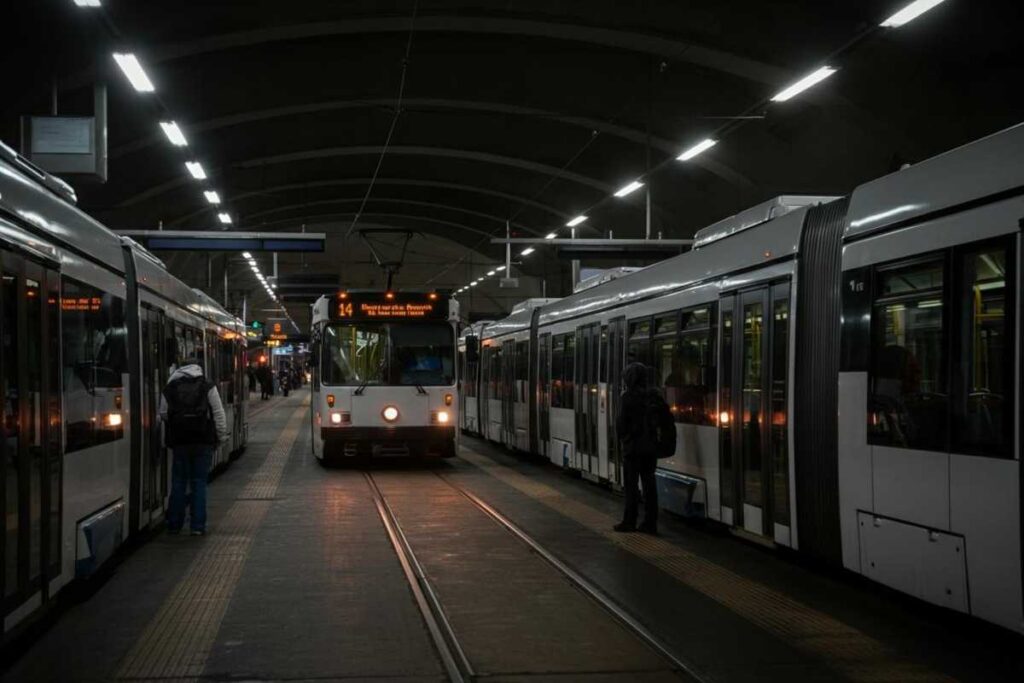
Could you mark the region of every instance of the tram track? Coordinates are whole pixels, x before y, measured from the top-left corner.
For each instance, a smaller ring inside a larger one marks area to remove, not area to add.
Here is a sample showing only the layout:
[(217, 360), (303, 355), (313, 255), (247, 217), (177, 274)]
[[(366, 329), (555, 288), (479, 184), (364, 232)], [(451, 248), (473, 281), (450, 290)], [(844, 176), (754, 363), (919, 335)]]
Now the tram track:
[[(450, 680), (460, 682), (477, 680), (492, 675), (478, 672), (446, 611), (438, 590), (431, 582), (384, 490), (372, 472), (363, 471), (379, 515), (402, 567), (406, 580)], [(433, 477), (510, 535), (523, 546), (598, 607), (627, 633), (641, 642), (680, 679), (705, 683), (710, 679), (697, 673), (693, 666), (673, 653), (665, 643), (606, 594), (602, 589), (565, 563), (505, 515), (473, 493), (439, 472), (431, 471)]]

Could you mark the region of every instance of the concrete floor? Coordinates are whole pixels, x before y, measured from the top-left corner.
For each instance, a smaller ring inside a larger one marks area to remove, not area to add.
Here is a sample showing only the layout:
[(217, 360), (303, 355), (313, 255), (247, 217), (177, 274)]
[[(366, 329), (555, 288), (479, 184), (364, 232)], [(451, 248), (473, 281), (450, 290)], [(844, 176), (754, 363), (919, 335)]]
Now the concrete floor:
[[(658, 636), (705, 681), (838, 680), (1024, 680), (1024, 638), (942, 611), (844, 574), (826, 574), (774, 552), (740, 541), (713, 527), (665, 517), (660, 539), (610, 532), (622, 501), (617, 495), (540, 463), (513, 457), (490, 444), (464, 438), (461, 458), (430, 465), (389, 463), (369, 468), (401, 525), (472, 664), (483, 679), (543, 681), (655, 681), (679, 679), (666, 662), (518, 540), (458, 495), (444, 479), (481, 497), (593, 583)], [(218, 680), (445, 681), (444, 671), (376, 509), (364, 474), (357, 468), (322, 469), (310, 455), (306, 390), (275, 403), (250, 425), (250, 447), (210, 488), (210, 534), (204, 538), (158, 536), (125, 555), (112, 573), (88, 598), (63, 607), (55, 620), (3, 673), (3, 681)]]

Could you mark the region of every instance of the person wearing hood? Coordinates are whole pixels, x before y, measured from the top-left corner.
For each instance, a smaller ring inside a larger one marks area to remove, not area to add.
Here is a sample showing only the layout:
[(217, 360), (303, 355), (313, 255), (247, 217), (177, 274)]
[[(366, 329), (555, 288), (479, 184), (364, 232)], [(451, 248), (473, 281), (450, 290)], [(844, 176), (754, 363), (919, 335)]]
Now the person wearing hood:
[(187, 489), (191, 488), (191, 505), (190, 524), (192, 536), (205, 535), (207, 522), (206, 499), (207, 481), (215, 448), (229, 439), (226, 415), (216, 386), (205, 378), (203, 370), (197, 359), (189, 358), (172, 373), (162, 393), (158, 415), (165, 426), (165, 443), (173, 452), (171, 497), (167, 517), (168, 533), (178, 534), (184, 525)]
[[(646, 423), (645, 416), (649, 404), (648, 369), (643, 363), (632, 363), (625, 369), (623, 378), (625, 389), (621, 396), (616, 423), (617, 434), (622, 443), (625, 498), (625, 508), (622, 521), (613, 528), (617, 531), (626, 532), (637, 530), (646, 533), (657, 534), (658, 505), (655, 475), (657, 456), (649, 447), (651, 442), (650, 435), (644, 433)], [(638, 527), (637, 522), (640, 492), (638, 484), (642, 486), (644, 505), (644, 519)]]

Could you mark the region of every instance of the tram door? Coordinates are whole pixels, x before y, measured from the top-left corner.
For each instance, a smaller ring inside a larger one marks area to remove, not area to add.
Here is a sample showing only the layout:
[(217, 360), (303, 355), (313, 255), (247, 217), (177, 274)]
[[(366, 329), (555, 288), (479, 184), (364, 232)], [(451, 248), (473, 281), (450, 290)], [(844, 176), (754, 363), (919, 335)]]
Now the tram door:
[(163, 341), (164, 314), (144, 305), (140, 317), (142, 350), (142, 471), (142, 502), (141, 519), (154, 523), (162, 516), (168, 493), (167, 454), (161, 440), (161, 427), (158, 417), (160, 396), (167, 379), (166, 375), (170, 362), (165, 358), (166, 345)]
[(598, 377), (598, 359), (600, 335), (598, 324), (592, 324), (578, 328), (576, 332), (577, 375), (576, 388), (575, 436), (577, 460), (577, 465), (581, 472), (598, 475), (598, 455), (597, 432), (599, 420), (598, 401), (599, 394)]
[(551, 382), (551, 352), (552, 340), (550, 332), (539, 336), (538, 348), (539, 356), (538, 365), (539, 388), (538, 405), (538, 425), (539, 433), (538, 454), (548, 458), (550, 434)]
[(789, 283), (782, 283), (728, 296), (721, 301), (720, 317), (722, 366), (719, 422), (722, 487), (723, 521), (757, 535), (788, 540), (788, 518), (789, 485), (786, 400), (789, 314)]
[(518, 398), (516, 390), (515, 371), (516, 348), (515, 341), (509, 340), (502, 343), (501, 386), (500, 394), (501, 398), (501, 417), (502, 425), (500, 441), (508, 447), (515, 447), (515, 404)]
[(4, 251), (0, 263), (0, 385), (3, 398), (3, 437), (0, 441), (0, 504), (4, 517), (4, 534), (0, 545), (3, 616), (41, 590), (45, 599), (49, 580), (59, 574), (61, 543), (61, 454), (62, 450), (60, 376), (60, 291), (58, 274), (40, 264)]
[(607, 414), (606, 419), (608, 454), (608, 467), (607, 478), (613, 484), (622, 485), (622, 458), (621, 447), (615, 426), (618, 413), (621, 394), (623, 390), (622, 377), (624, 366), (625, 330), (625, 318), (620, 317), (609, 321), (607, 329), (608, 338), (607, 343), (608, 352), (607, 367)]

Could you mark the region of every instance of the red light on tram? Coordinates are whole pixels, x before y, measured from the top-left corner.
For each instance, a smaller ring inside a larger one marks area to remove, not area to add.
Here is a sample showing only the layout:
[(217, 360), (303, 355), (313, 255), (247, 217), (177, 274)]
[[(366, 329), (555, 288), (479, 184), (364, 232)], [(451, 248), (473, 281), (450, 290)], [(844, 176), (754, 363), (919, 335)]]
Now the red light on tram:
[(396, 297), (394, 293), (389, 291), (390, 292), (386, 292), (385, 297), (388, 300), (392, 300)]
[(343, 300), (347, 299), (349, 295), (348, 294), (347, 292), (342, 292), (339, 294), (339, 298)]
[(438, 296), (435, 292), (431, 292), (428, 296), (428, 298), (432, 301), (437, 300)]

